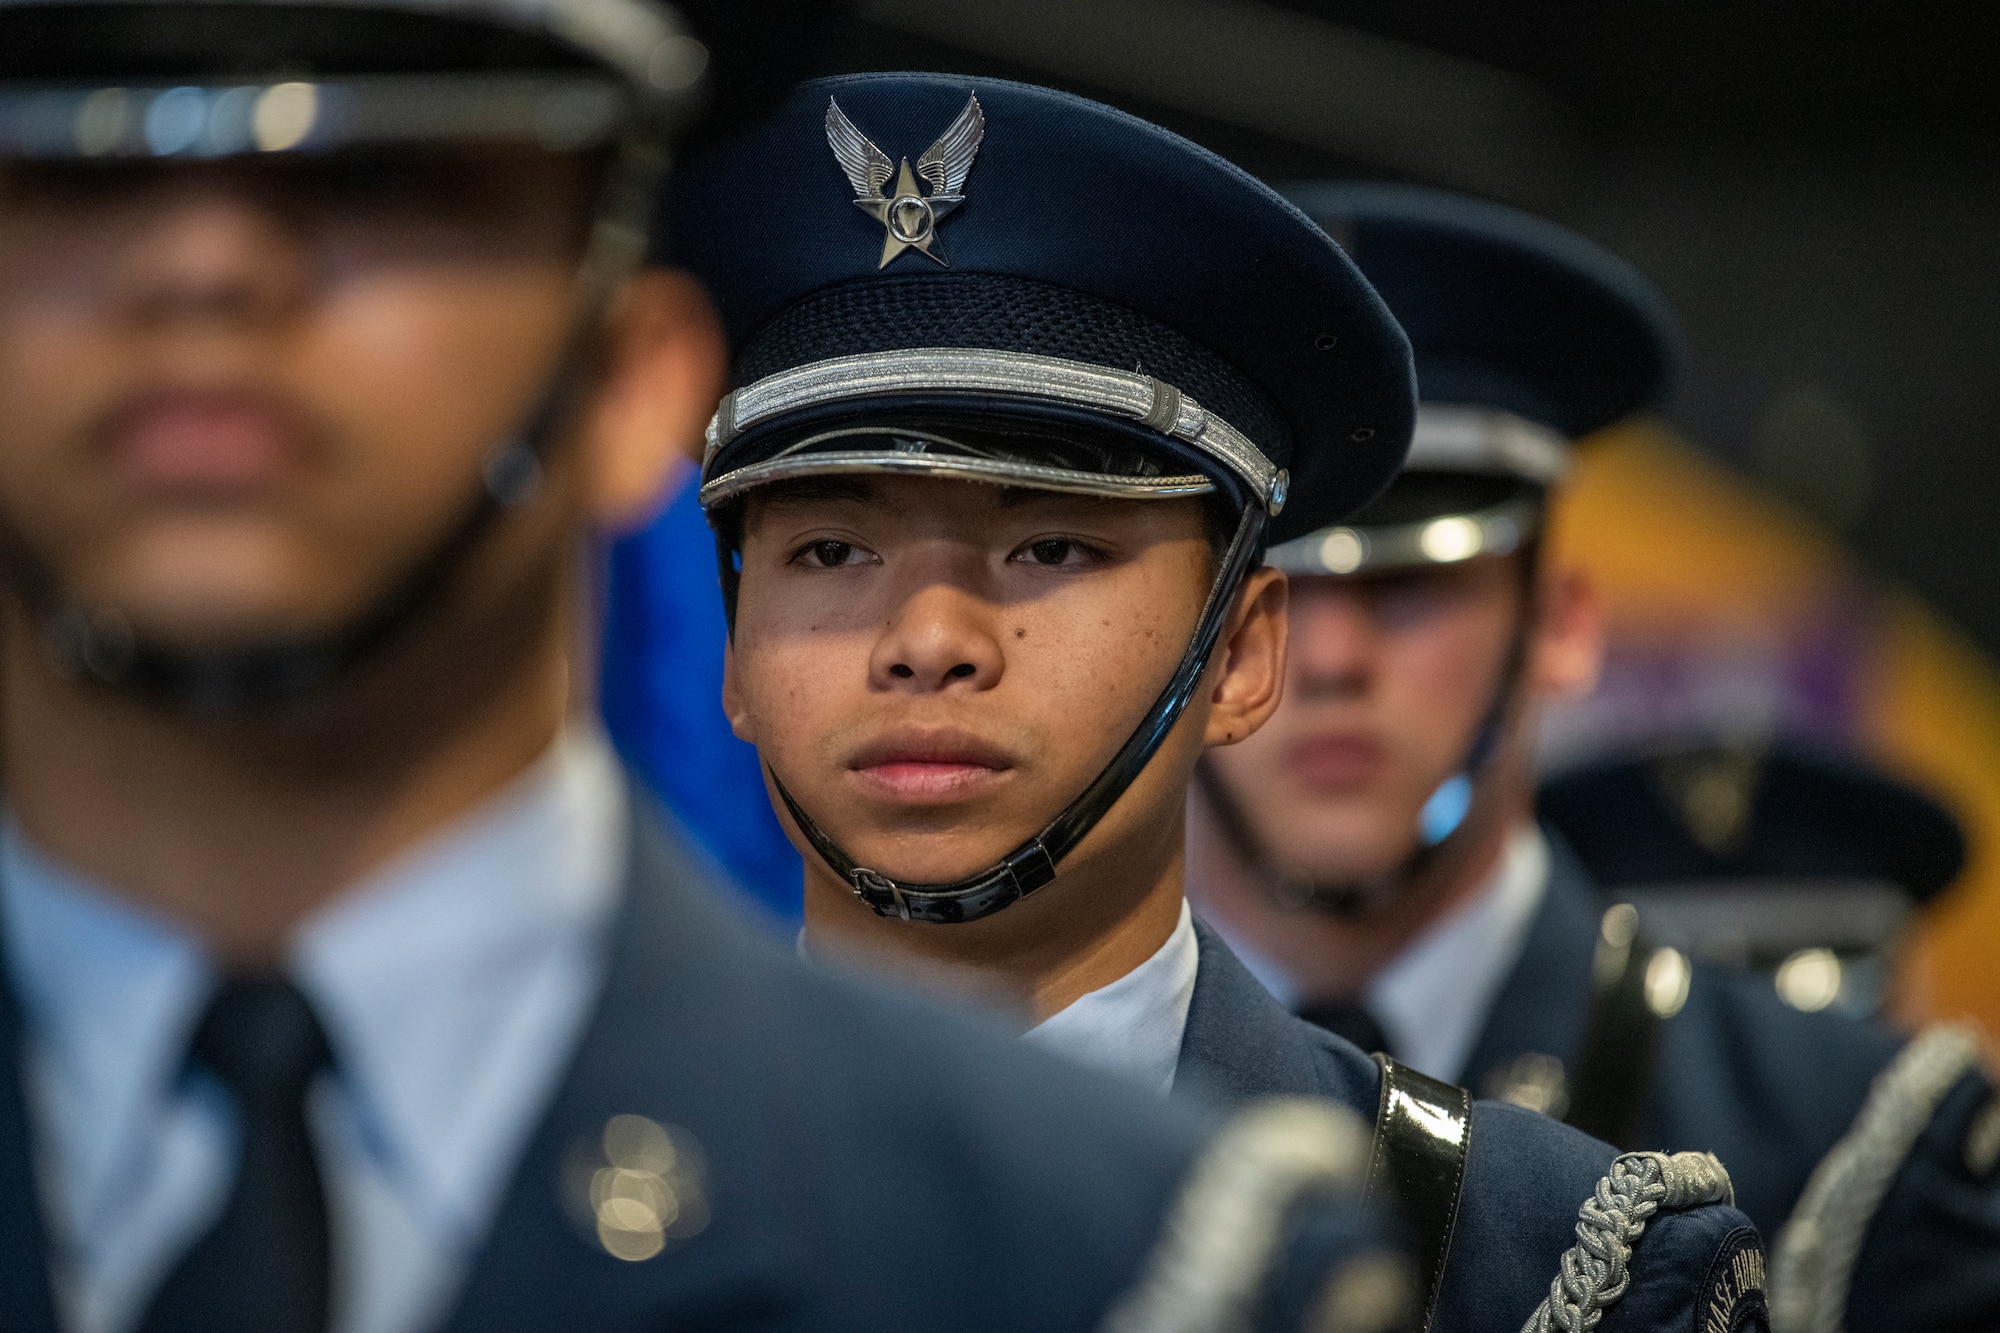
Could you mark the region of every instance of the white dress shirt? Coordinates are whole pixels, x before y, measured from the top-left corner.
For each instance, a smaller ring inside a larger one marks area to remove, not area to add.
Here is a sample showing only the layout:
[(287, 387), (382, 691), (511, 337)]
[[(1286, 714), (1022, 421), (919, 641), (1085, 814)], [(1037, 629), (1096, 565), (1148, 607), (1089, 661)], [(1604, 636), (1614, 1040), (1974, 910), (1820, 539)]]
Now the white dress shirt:
[(1189, 905), (1183, 900), (1178, 925), (1158, 951), (1132, 971), (1108, 985), (1084, 995), (1024, 1034), (1027, 1040), (1092, 1066), (1135, 1077), (1163, 1093), (1171, 1091), (1197, 975), (1199, 950)]
[[(340, 1333), (414, 1333), (447, 1315), (524, 1144), (550, 1097), (602, 983), (604, 936), (622, 890), (628, 810), (622, 775), (601, 732), (578, 728), (494, 799), (335, 900), (304, 925), (292, 946), (289, 972), (317, 1008), (336, 1060), (311, 1091), (309, 1108), (335, 1230), (333, 1328)], [(67, 1333), (123, 1333), (137, 1323), (166, 1272), (219, 1214), (227, 1196), (236, 1136), (233, 1108), (219, 1084), (183, 1071), (190, 1035), (217, 982), (214, 967), (186, 931), (47, 859), (10, 820), (0, 832), (0, 906), (8, 966), (24, 1006), (27, 1081), (58, 1296)]]
[(1454, 1083), (1463, 1075), (1498, 993), (1519, 958), (1529, 928), (1545, 894), (1550, 870), (1550, 849), (1540, 830), (1531, 824), (1512, 833), (1493, 875), (1476, 895), (1417, 937), (1368, 987), (1366, 1002), (1400, 1062), (1434, 1078)]
[[(1499, 991), (1520, 957), (1528, 931), (1546, 893), (1551, 866), (1551, 851), (1539, 828), (1530, 823), (1510, 835), (1495, 871), (1471, 898), (1419, 935), (1369, 986), (1363, 1000), (1401, 1063), (1440, 1080), (1455, 1081), (1463, 1075)], [(1296, 1008), (1301, 997), (1296, 982), (1275, 962), (1222, 929), (1223, 936), (1251, 972), (1288, 1008)]]

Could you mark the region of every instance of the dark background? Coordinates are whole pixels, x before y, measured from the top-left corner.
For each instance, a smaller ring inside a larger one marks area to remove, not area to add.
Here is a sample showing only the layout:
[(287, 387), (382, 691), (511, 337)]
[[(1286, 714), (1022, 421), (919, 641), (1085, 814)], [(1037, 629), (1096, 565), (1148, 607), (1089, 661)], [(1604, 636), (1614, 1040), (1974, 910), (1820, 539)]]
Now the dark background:
[[(1271, 180), (1337, 175), (1406, 180), (1480, 193), (1548, 215), (1626, 255), (1661, 283), (1685, 321), (1694, 373), (1667, 416), (1694, 441), (1839, 533), (1873, 571), (1913, 586), (1993, 654), (2000, 650), (2000, 207), (2000, 2), (1930, 5), (1792, 0), (1546, 0), (1508, 4), (1453, 0), (863, 0), (820, 59), (824, 70), (921, 68), (1026, 79), (1109, 101), (1173, 128)], [(1116, 182), (1077, 182), (1116, 209)]]

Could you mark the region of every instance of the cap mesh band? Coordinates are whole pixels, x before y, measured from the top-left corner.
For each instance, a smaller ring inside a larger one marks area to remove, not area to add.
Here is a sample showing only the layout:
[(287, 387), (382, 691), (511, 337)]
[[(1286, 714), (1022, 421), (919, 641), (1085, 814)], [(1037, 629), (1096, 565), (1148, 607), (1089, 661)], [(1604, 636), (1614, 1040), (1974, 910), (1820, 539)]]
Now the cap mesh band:
[(747, 385), (808, 363), (857, 354), (923, 348), (975, 348), (1034, 354), (1136, 373), (1173, 385), (1238, 430), (1281, 466), (1288, 463), (1293, 435), (1277, 406), (1240, 371), (1185, 335), (1132, 310), (1079, 291), (1001, 274), (942, 273), (851, 282), (812, 294), (778, 314), (747, 341), (737, 360), (736, 385)]

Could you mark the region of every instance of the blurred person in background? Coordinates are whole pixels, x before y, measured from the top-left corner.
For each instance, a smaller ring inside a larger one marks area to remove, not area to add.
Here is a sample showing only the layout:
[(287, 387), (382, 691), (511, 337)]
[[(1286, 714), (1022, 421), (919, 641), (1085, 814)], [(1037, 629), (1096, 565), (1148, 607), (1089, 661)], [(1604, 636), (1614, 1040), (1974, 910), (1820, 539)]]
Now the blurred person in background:
[[(807, 83), (765, 122), (677, 176), (670, 221), (677, 258), (712, 287), (730, 335), (736, 384), (710, 426), (701, 497), (713, 520), (731, 631), (723, 701), (739, 735), (759, 746), (771, 798), (805, 859), (805, 948), (817, 958), (930, 983), (1012, 1011), (1029, 1041), (1126, 1074), (1163, 1094), (1327, 1097), (1377, 1120), (1373, 1188), (1399, 1195), (1414, 1237), (1425, 1328), (1682, 1328), (1713, 1311), (1760, 1328), (1757, 1233), (1724, 1200), (1727, 1176), (1706, 1154), (1625, 1156), (1541, 1117), (1429, 1080), (1287, 1014), (1191, 916), (1182, 895), (1184, 801), (1197, 756), (1251, 735), (1276, 706), (1282, 676), (1284, 578), (1261, 564), (1263, 549), (1356, 510), (1394, 475), (1415, 409), (1407, 342), (1372, 290), (1324, 234), (1263, 184), (1179, 137), (1106, 107), (1044, 88), (932, 74), (873, 74)], [(1077, 187), (1078, 181), (1117, 182), (1115, 200)]]
[(547, 1329), (1087, 1329), (1136, 1282), (1191, 1161), (1196, 1199), (1261, 1228), (1269, 1244), (1202, 1246), (1203, 1212), (1177, 1218), (1153, 1261), (1247, 1309), (1267, 1276), (1294, 1299), (1262, 1305), (1258, 1327), (1289, 1328), (1347, 1255), (1381, 1267), (1381, 1233), (1354, 1201), (1366, 1138), (1322, 1109), (1295, 1108), (1214, 1132), (1209, 1122), (990, 1035), (817, 975), (722, 913), (700, 864), (633, 789), (577, 700), (590, 529), (649, 507), (675, 451), (711, 411), (724, 355), (710, 306), (686, 277), (642, 263), (656, 187), (708, 53), (668, 10), (640, 1), (354, 4), (0, 3), (0, 734), (7, 792), (0, 850), (0, 1327), (22, 1331)]
[(1303, 1015), (1436, 1076), (1569, 1118), (1623, 1146), (1709, 1149), (1729, 1163), (1739, 1205), (1771, 1235), (1785, 1222), (1823, 1160), (1810, 1219), (1779, 1242), (1772, 1315), (1783, 1329), (1982, 1329), (2000, 1325), (2000, 1108), (1968, 1038), (1949, 1032), (1910, 1044), (1862, 1022), (1783, 1005), (1766, 977), (1648, 950), (1567, 850), (1534, 821), (1533, 731), (1543, 703), (1589, 690), (1601, 659), (1602, 628), (1588, 576), (1541, 559), (1541, 531), (1573, 441), (1665, 398), (1679, 350), (1665, 302), (1633, 268), (1557, 227), (1493, 205), (1400, 186), (1301, 187), (1293, 197), (1345, 246), (1411, 334), (1422, 402), (1408, 470), (1366, 514), (1273, 550), (1272, 562), (1294, 576), (1286, 701), (1258, 736), (1205, 759), (1191, 821), (1190, 894), (1275, 991)]

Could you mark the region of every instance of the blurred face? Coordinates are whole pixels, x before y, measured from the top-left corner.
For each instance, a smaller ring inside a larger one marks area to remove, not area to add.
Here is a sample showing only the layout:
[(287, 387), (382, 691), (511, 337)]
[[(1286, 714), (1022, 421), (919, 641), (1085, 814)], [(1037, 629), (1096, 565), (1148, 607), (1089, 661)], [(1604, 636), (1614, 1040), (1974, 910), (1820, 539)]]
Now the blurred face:
[(1361, 882), (1395, 871), (1415, 849), (1420, 811), (1436, 789), (1460, 767), (1493, 699), (1522, 607), (1522, 571), (1510, 558), (1478, 558), (1463, 563), (1374, 576), (1297, 578), (1292, 581), (1290, 646), (1284, 702), (1264, 730), (1210, 761), (1276, 867), (1321, 882)]
[[(739, 735), (753, 742), (803, 807), (859, 862), (903, 879), (942, 882), (979, 871), (1038, 831), (1089, 783), (1130, 735), (1172, 673), (1193, 633), (1213, 571), (1198, 501), (1103, 500), (940, 480), (881, 478), (814, 483), (752, 500), (746, 519), (740, 598), (724, 699)], [(1204, 693), (1192, 704), (1166, 746), (1093, 837), (1100, 844), (1147, 811), (1174, 823), (1214, 702)], [(809, 874), (822, 870), (808, 849)]]
[(528, 151), (465, 149), (188, 163), (0, 162), (0, 507), (0, 536), (82, 606), (120, 614), (141, 634), (180, 648), (211, 649), (334, 628), (366, 608), (474, 498), (484, 457), (516, 428), (546, 384), (565, 336), (596, 166), (581, 159)]

